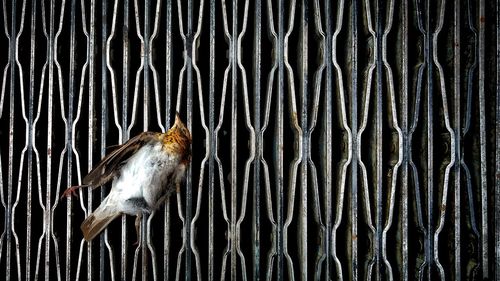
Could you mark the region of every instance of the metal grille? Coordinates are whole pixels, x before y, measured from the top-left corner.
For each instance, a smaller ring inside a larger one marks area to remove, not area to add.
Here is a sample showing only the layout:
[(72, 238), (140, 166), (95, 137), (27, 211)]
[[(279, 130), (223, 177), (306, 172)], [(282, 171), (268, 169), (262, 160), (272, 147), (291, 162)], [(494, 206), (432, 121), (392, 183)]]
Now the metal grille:
[[(278, 0), (188, 1), (3, 0), (0, 66), (3, 70), (0, 104), (0, 209), (4, 219), (0, 224), (0, 264), (6, 280), (220, 280), (331, 280), (469, 280), (500, 279), (500, 5), (500, 1), (470, 0), (361, 1)], [(78, 225), (97, 206), (110, 188), (80, 191), (78, 198), (58, 199), (66, 187), (80, 183), (84, 175), (106, 154), (107, 146), (122, 143), (143, 130), (163, 131), (170, 126), (175, 110), (180, 112), (193, 134), (193, 160), (181, 193), (167, 200), (165, 207), (142, 221), (142, 240), (135, 246), (133, 218), (125, 216), (112, 223), (100, 238), (85, 243)]]

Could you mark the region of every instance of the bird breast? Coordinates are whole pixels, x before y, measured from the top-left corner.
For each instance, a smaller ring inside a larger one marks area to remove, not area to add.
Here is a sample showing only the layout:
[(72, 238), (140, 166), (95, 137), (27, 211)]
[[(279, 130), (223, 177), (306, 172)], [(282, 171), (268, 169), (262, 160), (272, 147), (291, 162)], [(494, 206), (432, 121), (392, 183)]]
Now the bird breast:
[[(180, 157), (171, 154), (162, 149), (162, 144), (159, 142), (145, 145), (141, 148), (124, 164), (116, 178), (113, 181), (112, 189), (109, 194), (110, 200), (117, 202), (121, 211), (128, 214), (135, 215), (139, 212), (144, 211), (151, 211), (157, 206), (157, 202), (160, 197), (165, 194), (171, 184), (172, 176), (176, 174), (176, 169), (180, 162)], [(136, 204), (142, 200), (148, 205), (142, 206)]]

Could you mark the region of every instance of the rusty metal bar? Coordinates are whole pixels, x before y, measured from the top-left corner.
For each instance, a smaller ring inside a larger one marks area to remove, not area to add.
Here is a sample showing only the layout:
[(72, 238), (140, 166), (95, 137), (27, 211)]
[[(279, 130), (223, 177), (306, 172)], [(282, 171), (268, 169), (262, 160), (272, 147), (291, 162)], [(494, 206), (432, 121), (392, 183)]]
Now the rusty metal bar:
[(350, 17), (351, 33), (349, 50), (351, 58), (351, 79), (350, 84), (351, 88), (351, 92), (349, 100), (350, 105), (349, 110), (350, 127), (352, 132), (352, 136), (350, 141), (351, 147), (351, 153), (352, 161), (350, 173), (350, 192), (349, 197), (350, 201), (349, 224), (349, 234), (347, 240), (351, 247), (349, 255), (349, 264), (350, 274), (353, 280), (358, 280), (360, 276), (358, 264), (359, 262), (359, 250), (358, 239), (359, 223), (358, 219), (359, 209), (359, 198), (358, 193), (359, 189), (359, 175), (360, 161), (358, 153), (359, 148), (358, 127), (359, 122), (358, 117), (358, 112), (359, 102), (358, 97), (361, 87), (357, 86), (360, 78), (360, 65), (358, 60), (359, 50), (359, 18), (358, 13), (360, 4), (358, 0), (354, 0), (349, 10)]
[(300, 129), (302, 141), (299, 153), (301, 153), (301, 161), (298, 170), (300, 178), (297, 182), (298, 184), (298, 225), (297, 250), (299, 258), (299, 262), (300, 274), (298, 279), (303, 280), (308, 280), (308, 247), (307, 243), (308, 239), (308, 226), (307, 221), (309, 212), (307, 207), (308, 201), (308, 169), (308, 165), (307, 161), (309, 156), (310, 142), (309, 134), (307, 133), (308, 123), (309, 85), (309, 69), (308, 64), (309, 56), (308, 52), (309, 38), (309, 27), (307, 23), (309, 17), (308, 2), (303, 0), (299, 3), (300, 9), (298, 13), (299, 24), (299, 41), (298, 45), (299, 53), (297, 65), (299, 80), (298, 92), (300, 105), (295, 115), (295, 120), (292, 119), (291, 122), (296, 122)]
[[(461, 184), (461, 161), (456, 161), (453, 168), (454, 178), (454, 198), (453, 202), (454, 208), (454, 242), (457, 245), (454, 252), (455, 257), (454, 268), (455, 280), (462, 280), (461, 246), (461, 194), (462, 187)], [(453, 96), (455, 101), (461, 100), (461, 57), (460, 53), (461, 49), (461, 44), (454, 44), (454, 51)], [(457, 158), (461, 160), (461, 143), (462, 145), (461, 137), (462, 133), (461, 126), (461, 120), (462, 116), (460, 103), (455, 103), (454, 111), (454, 117), (453, 121), (454, 125), (453, 129), (456, 134), (455, 150)], [(461, 42), (461, 32), (460, 28), (461, 10), (461, 1), (454, 1), (454, 39), (455, 42)]]
[[(172, 67), (173, 63), (172, 62), (172, 18), (173, 20), (172, 11), (172, 0), (166, 0), (165, 5), (165, 19), (166, 23), (165, 32), (165, 55), (166, 59), (165, 66), (165, 108), (167, 114), (165, 114), (165, 125), (167, 128), (171, 124), (170, 117), (172, 110), (172, 97), (173, 99), (172, 82), (173, 74)], [(164, 236), (163, 243), (164, 241), (163, 260), (163, 279), (166, 280), (170, 277), (170, 249), (171, 241), (170, 237), (171, 229), (170, 231), (171, 219), (171, 199), (167, 198), (164, 208)]]
[[(262, 71), (262, 19), (262, 15), (263, 9), (261, 0), (256, 0), (254, 8), (254, 30), (253, 39), (254, 37), (253, 51), (254, 55), (253, 60), (253, 90), (254, 102), (253, 115), (254, 113), (253, 125), (255, 130), (258, 134), (255, 140), (256, 158), (262, 160), (262, 149), (261, 126), (261, 95), (263, 87), (261, 81), (263, 76)], [(261, 215), (262, 197), (260, 181), (261, 179), (261, 166), (258, 160), (254, 165), (253, 183), (252, 206), (252, 268), (253, 280), (259, 280), (261, 276), (262, 247), (261, 246)]]
[(401, 47), (401, 57), (399, 61), (401, 64), (401, 92), (400, 107), (402, 142), (399, 147), (403, 152), (403, 160), (400, 173), (401, 177), (401, 200), (400, 205), (401, 209), (401, 213), (399, 217), (401, 221), (401, 240), (399, 244), (401, 245), (401, 271), (400, 280), (408, 281), (410, 276), (409, 271), (409, 229), (408, 225), (409, 221), (409, 185), (410, 181), (409, 176), (409, 155), (410, 151), (409, 134), (409, 100), (410, 95), (409, 90), (409, 64), (408, 60), (409, 52), (409, 37), (408, 33), (409, 29), (409, 0), (403, 0), (400, 11), (402, 20), (400, 45)]
[[(89, 64), (88, 71), (88, 114), (89, 118), (88, 123), (88, 136), (87, 159), (87, 171), (91, 171), (95, 163), (93, 159), (94, 153), (94, 127), (97, 126), (93, 117), (95, 112), (96, 75), (95, 71), (96, 67), (96, 55), (95, 51), (96, 47), (96, 24), (95, 20), (96, 12), (96, 4), (94, 0), (92, 0), (90, 4), (89, 22), (88, 53), (88, 60)], [(87, 243), (87, 279), (91, 281), (93, 277), (92, 275), (93, 269), (92, 262), (94, 259), (92, 248), (93, 242), (91, 241)], [(88, 201), (87, 206), (88, 210), (93, 210), (93, 201), (92, 190), (88, 188)], [(82, 6), (86, 4), (82, 1)], [(82, 20), (86, 20), (86, 18), (82, 18)]]
[(482, 227), (481, 234), (481, 256), (482, 274), (483, 278), (488, 279), (489, 277), (489, 264), (488, 241), (489, 237), (488, 218), (488, 196), (487, 185), (488, 185), (487, 172), (486, 122), (485, 77), (486, 70), (485, 59), (486, 48), (485, 45), (485, 31), (486, 27), (485, 2), (484, 0), (480, 0), (478, 4), (478, 55), (478, 89), (479, 111), (479, 122), (480, 134), (479, 138), (480, 148), (480, 174), (481, 206), (481, 223)]
[[(106, 0), (101, 3), (101, 16), (102, 20), (101, 27), (101, 40), (100, 44), (101, 54), (101, 75), (102, 83), (100, 95), (101, 97), (101, 104), (100, 113), (101, 117), (100, 130), (100, 145), (99, 150), (101, 160), (106, 156), (106, 150), (108, 126), (108, 119), (107, 115), (108, 111), (108, 77), (106, 72), (108, 63), (107, 62), (107, 54), (106, 50), (108, 46), (108, 4)], [(108, 232), (106, 229), (105, 235), (101, 235), (99, 241), (99, 280), (105, 280), (106, 273), (109, 269), (105, 266), (106, 258), (106, 251), (109, 251), (110, 264), (109, 268), (111, 271), (111, 279), (114, 281), (115, 279), (113, 263), (113, 252), (109, 243)], [(106, 188), (100, 188), (100, 202), (107, 196)], [(115, 2), (115, 7), (118, 5)]]
[(209, 94), (208, 113), (209, 123), (208, 127), (209, 133), (208, 137), (209, 141), (208, 176), (208, 207), (209, 211), (208, 218), (208, 237), (207, 241), (208, 245), (208, 258), (207, 280), (212, 281), (214, 280), (215, 268), (216, 263), (213, 258), (215, 253), (215, 247), (214, 243), (215, 233), (215, 197), (215, 164), (217, 139), (215, 137), (215, 122), (216, 118), (215, 109), (215, 97), (216, 93), (215, 88), (215, 81), (216, 77), (215, 72), (215, 65), (216, 55), (215, 51), (216, 45), (215, 37), (216, 19), (216, 1), (210, 1), (209, 10), (209, 17), (210, 29), (209, 34), (210, 38), (209, 42), (210, 42), (209, 89)]

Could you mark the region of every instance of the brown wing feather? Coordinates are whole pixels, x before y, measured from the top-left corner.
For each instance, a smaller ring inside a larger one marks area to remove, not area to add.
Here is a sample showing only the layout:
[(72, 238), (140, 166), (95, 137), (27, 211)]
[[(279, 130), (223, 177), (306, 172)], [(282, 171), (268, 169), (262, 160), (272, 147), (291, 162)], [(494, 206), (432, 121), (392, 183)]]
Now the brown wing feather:
[(104, 185), (112, 179), (119, 170), (122, 164), (128, 160), (136, 151), (146, 143), (157, 139), (157, 133), (151, 132), (143, 132), (119, 146), (99, 162), (97, 166), (84, 177), (83, 184), (91, 186), (93, 188)]

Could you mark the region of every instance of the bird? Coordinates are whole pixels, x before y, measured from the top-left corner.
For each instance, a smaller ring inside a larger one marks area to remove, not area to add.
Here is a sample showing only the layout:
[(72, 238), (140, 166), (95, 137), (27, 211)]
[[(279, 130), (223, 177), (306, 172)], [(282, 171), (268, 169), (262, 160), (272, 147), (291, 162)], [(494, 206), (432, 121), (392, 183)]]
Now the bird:
[(85, 241), (91, 241), (105, 229), (111, 221), (123, 214), (136, 216), (135, 225), (138, 239), (136, 243), (140, 241), (139, 226), (143, 214), (149, 214), (160, 207), (167, 197), (175, 191), (180, 193), (180, 186), (185, 176), (186, 171), (191, 161), (191, 147), (192, 139), (190, 131), (185, 126), (177, 111), (173, 125), (166, 133), (152, 132), (148, 131), (140, 133), (123, 144), (119, 145), (99, 162), (84, 178), (81, 185), (72, 186), (65, 190), (60, 198), (76, 196), (76, 190), (83, 187), (88, 187), (92, 189), (102, 186), (112, 181), (111, 190), (101, 203), (82, 223), (81, 228)]

